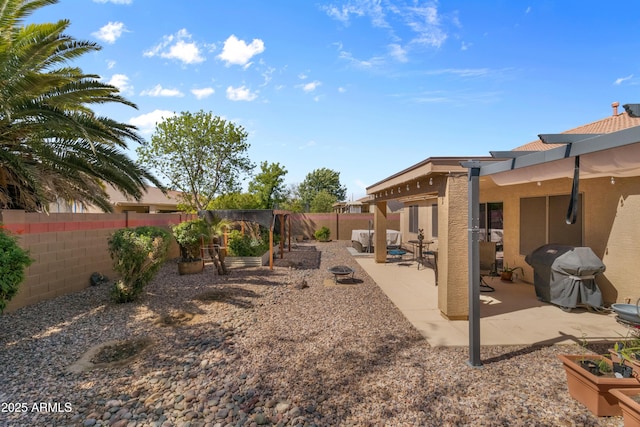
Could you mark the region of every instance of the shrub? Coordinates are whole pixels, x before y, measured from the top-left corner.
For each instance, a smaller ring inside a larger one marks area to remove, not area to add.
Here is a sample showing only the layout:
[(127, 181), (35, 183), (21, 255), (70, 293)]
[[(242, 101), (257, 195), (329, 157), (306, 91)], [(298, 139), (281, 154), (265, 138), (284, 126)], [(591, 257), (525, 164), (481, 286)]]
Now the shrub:
[(324, 226), (318, 230), (314, 233), (316, 240), (321, 241), (328, 241), (330, 236), (330, 230), (326, 227)]
[(239, 230), (233, 230), (229, 233), (228, 240), (228, 248), (229, 256), (235, 256), (239, 257), (246, 256), (260, 256), (266, 252), (269, 248), (268, 238), (264, 239), (264, 234), (263, 232), (259, 238), (254, 238), (247, 234), (243, 235)]
[(194, 220), (185, 221), (172, 227), (173, 235), (180, 247), (181, 257), (182, 261), (192, 261), (200, 259), (201, 255), (200, 250), (202, 236), (208, 243), (211, 233), (210, 225), (204, 220), (199, 218)]
[(6, 233), (0, 226), (0, 314), (4, 311), (8, 302), (17, 294), (20, 285), (25, 277), (25, 269), (34, 261), (29, 257), (29, 253), (18, 245), (16, 238)]
[(122, 276), (113, 286), (111, 295), (115, 302), (127, 302), (134, 301), (141, 293), (145, 285), (149, 283), (162, 265), (166, 258), (170, 241), (168, 232), (160, 228), (149, 226), (144, 226), (131, 229), (121, 229), (115, 232), (108, 241), (111, 259), (115, 262), (112, 268)]

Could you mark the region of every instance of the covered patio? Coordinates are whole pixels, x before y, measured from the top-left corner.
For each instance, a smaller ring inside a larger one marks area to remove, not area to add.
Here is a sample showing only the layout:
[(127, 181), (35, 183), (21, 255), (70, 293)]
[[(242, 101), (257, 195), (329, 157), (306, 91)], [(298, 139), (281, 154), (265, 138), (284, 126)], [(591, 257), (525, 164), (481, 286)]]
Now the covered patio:
[[(532, 284), (521, 285), (530, 289), (530, 307), (517, 298), (507, 305), (506, 295), (518, 287), (506, 287), (502, 297), (498, 292), (489, 296), (501, 301), (488, 302), (480, 292), (479, 243), (486, 235), (482, 236), (480, 206), (499, 201), (504, 208), (504, 260), (523, 268), (525, 281), (532, 283), (533, 269), (525, 263), (525, 256), (543, 244), (556, 243), (590, 247), (607, 267), (596, 280), (602, 291), (605, 306), (615, 302), (634, 301), (640, 296), (634, 266), (640, 253), (637, 243), (640, 239), (637, 210), (640, 206), (640, 128), (637, 124), (625, 129), (606, 133), (571, 132), (555, 135), (540, 135), (541, 141), (553, 144), (548, 150), (493, 152), (491, 158), (475, 157), (461, 160), (459, 164), (466, 172), (452, 166), (451, 159), (427, 159), (366, 189), (376, 199), (375, 230), (379, 235), (384, 229), (384, 208), (389, 199), (413, 202), (430, 199), (437, 209), (437, 246), (439, 262), (438, 286), (428, 298), (430, 304), (436, 304), (431, 322), (435, 324), (437, 316), (449, 320), (470, 320), (453, 327), (467, 337), (470, 350), (470, 366), (482, 365), (479, 354), (481, 328), (484, 344), (493, 343), (489, 325), (501, 318), (503, 340), (512, 332), (518, 336), (532, 336), (524, 332), (527, 328), (541, 335), (525, 339), (536, 343), (567, 340), (573, 341), (584, 335), (588, 340), (615, 339), (628, 331), (616, 323), (614, 316), (591, 313), (563, 313), (558, 307), (537, 302)], [(560, 329), (558, 325), (570, 325), (573, 321), (582, 332), (572, 333)], [(591, 329), (591, 316), (605, 321), (603, 329)], [(374, 263), (383, 264), (387, 254), (381, 251), (375, 255)], [(632, 115), (632, 105), (624, 107)], [(487, 310), (501, 311), (491, 316)], [(503, 310), (509, 304), (516, 308)], [(526, 326), (518, 326), (521, 319)], [(457, 322), (447, 322), (448, 327)]]
[[(479, 299), (479, 316), (482, 345), (488, 346), (517, 345), (539, 346), (559, 344), (579, 344), (586, 340), (590, 342), (612, 342), (627, 334), (627, 328), (616, 322), (614, 314), (591, 312), (585, 309), (575, 309), (570, 314), (551, 304), (538, 301), (532, 285), (522, 282), (504, 282), (497, 278), (486, 278), (489, 284), (495, 288), (495, 292), (481, 293)], [(359, 264), (429, 343), (432, 347), (448, 347), (467, 346), (469, 342), (469, 323), (465, 321), (449, 321), (441, 315), (437, 303), (438, 288), (435, 284), (435, 276), (432, 269), (418, 269), (412, 263), (377, 263), (372, 256), (359, 256), (355, 258)]]

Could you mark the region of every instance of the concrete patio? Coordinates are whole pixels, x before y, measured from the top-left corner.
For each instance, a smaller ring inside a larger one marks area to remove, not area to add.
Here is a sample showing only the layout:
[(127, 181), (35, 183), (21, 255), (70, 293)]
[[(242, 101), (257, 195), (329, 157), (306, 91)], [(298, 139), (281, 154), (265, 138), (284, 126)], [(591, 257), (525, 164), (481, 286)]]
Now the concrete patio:
[[(579, 343), (584, 339), (591, 342), (614, 341), (629, 334), (627, 328), (617, 323), (614, 314), (600, 314), (581, 308), (566, 312), (554, 305), (540, 302), (536, 297), (533, 285), (521, 282), (510, 283), (487, 277), (486, 282), (495, 288), (495, 292), (481, 292), (481, 326), (480, 341), (482, 346), (513, 345), (545, 345)], [(468, 321), (450, 321), (442, 316), (437, 306), (437, 289), (433, 270), (425, 268), (418, 269), (416, 263), (408, 259), (377, 264), (371, 256), (356, 256), (357, 261), (432, 346), (469, 346)]]

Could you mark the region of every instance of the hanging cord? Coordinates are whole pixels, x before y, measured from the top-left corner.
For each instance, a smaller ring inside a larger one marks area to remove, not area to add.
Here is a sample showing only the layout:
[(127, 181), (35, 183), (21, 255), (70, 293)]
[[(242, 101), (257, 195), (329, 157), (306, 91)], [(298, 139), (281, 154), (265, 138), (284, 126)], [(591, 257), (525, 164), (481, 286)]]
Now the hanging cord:
[(575, 224), (577, 218), (578, 208), (579, 184), (580, 161), (580, 157), (576, 155), (575, 159), (574, 172), (572, 188), (569, 207), (567, 212), (566, 219), (566, 224), (570, 225)]

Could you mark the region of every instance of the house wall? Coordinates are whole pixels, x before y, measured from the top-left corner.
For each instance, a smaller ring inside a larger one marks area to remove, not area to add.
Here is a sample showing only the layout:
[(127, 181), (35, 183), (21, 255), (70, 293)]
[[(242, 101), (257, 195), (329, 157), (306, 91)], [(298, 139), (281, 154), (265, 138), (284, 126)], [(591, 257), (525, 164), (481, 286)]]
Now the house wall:
[[(584, 179), (580, 181), (580, 191), (583, 196), (583, 245), (591, 248), (603, 261), (607, 270), (596, 278), (606, 304), (621, 302), (628, 298), (635, 302), (640, 296), (640, 289), (634, 268), (640, 258), (640, 177), (628, 178), (615, 178), (615, 184), (608, 178)], [(571, 179), (561, 179), (541, 182), (540, 186), (535, 183), (498, 187), (488, 177), (481, 180), (480, 202), (502, 201), (504, 210), (504, 258), (507, 263), (524, 267), (524, 280), (531, 283), (533, 279), (533, 269), (523, 260), (527, 254), (520, 254), (520, 198), (528, 197), (569, 194), (571, 190)]]
[[(7, 307), (8, 313), (19, 308), (61, 295), (79, 291), (89, 286), (90, 275), (95, 271), (112, 278), (116, 275), (112, 268), (107, 242), (110, 235), (117, 229), (145, 225), (152, 225), (168, 229), (171, 224), (176, 224), (193, 216), (182, 214), (138, 214), (134, 213), (112, 214), (74, 214), (68, 213), (50, 214), (28, 213), (18, 210), (2, 210), (0, 214), (0, 222), (8, 230), (18, 237), (20, 246), (28, 250), (34, 262), (27, 268), (25, 281), (21, 284), (19, 292), (9, 303)], [(170, 248), (170, 257), (180, 256), (176, 242)]]
[[(398, 230), (402, 232), (403, 240), (403, 245), (406, 249), (413, 250), (412, 245), (406, 243), (410, 240), (417, 240), (418, 236), (418, 233), (409, 231), (409, 205), (418, 205), (418, 228), (423, 229), (425, 241), (433, 241), (433, 243), (428, 246), (430, 250), (438, 250), (438, 242), (437, 231), (435, 237), (432, 228), (433, 213), (432, 206), (434, 204), (438, 204), (438, 200), (434, 195), (433, 197), (425, 200), (412, 201), (405, 204), (405, 209), (399, 212), (399, 226)], [(441, 220), (440, 216), (437, 220)]]

